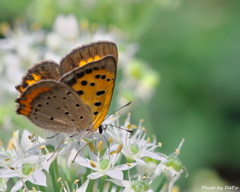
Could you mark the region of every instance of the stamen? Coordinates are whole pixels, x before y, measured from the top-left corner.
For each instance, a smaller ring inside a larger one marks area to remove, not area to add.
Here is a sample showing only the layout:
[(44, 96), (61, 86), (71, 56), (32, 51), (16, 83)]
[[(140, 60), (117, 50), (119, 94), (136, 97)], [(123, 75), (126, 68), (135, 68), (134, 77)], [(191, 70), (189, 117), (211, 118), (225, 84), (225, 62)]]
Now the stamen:
[(74, 184), (77, 184), (80, 180), (81, 179), (76, 179), (74, 182)]
[(177, 149), (175, 149), (175, 152), (179, 155), (180, 155), (180, 151)]
[(97, 167), (96, 163), (90, 160), (89, 162), (90, 164), (93, 168)]
[(46, 148), (46, 145), (42, 145), (42, 146), (37, 147), (42, 150)]
[(16, 146), (13, 144), (11, 145), (12, 149), (16, 149)]
[(114, 155), (112, 154), (117, 153), (116, 151), (112, 151), (111, 150), (110, 155)]
[(150, 137), (148, 137), (146, 141), (148, 143), (150, 143)]
[(136, 129), (138, 127), (136, 125), (132, 124), (131, 123), (131, 128)]
[(181, 148), (185, 140), (184, 138), (183, 138), (179, 145), (177, 149), (180, 151)]
[(113, 140), (111, 136), (109, 139), (109, 143), (113, 143)]
[(92, 153), (93, 151), (94, 153), (94, 146), (92, 142), (88, 142), (88, 145)]
[(98, 151), (99, 153), (102, 149), (103, 142), (101, 140), (98, 144)]
[(121, 152), (123, 145), (121, 144), (119, 144), (117, 150), (115, 151), (119, 154)]
[(35, 133), (33, 133), (33, 134), (28, 136), (29, 140), (32, 140), (35, 135)]

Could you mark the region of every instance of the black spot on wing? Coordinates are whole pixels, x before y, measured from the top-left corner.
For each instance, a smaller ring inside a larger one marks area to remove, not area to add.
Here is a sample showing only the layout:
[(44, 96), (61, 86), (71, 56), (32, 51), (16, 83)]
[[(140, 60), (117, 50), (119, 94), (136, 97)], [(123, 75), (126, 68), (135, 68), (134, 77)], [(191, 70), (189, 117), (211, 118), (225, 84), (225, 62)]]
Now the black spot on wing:
[(101, 95), (105, 94), (105, 90), (99, 90), (101, 91), (97, 91), (96, 94), (97, 96), (101, 96)]
[(86, 80), (82, 80), (84, 81), (81, 81), (81, 85), (86, 86), (88, 82)]
[(80, 91), (77, 91), (78, 96), (79, 95), (83, 95), (84, 94), (83, 90), (78, 90)]
[(86, 68), (85, 73), (88, 74), (92, 73), (92, 69), (87, 69)]
[(77, 79), (78, 78), (82, 78), (84, 76), (84, 72), (80, 72), (76, 74)]
[(98, 74), (94, 76), (96, 77), (94, 78), (99, 79), (100, 77), (100, 75)]
[(99, 102), (96, 102), (95, 101), (94, 106), (99, 106), (103, 103)]

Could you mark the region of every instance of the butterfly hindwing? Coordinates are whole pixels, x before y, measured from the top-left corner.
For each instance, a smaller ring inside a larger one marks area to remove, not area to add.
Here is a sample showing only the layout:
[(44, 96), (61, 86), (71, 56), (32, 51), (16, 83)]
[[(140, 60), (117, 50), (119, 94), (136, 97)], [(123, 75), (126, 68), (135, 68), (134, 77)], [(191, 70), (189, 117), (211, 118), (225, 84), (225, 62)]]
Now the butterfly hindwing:
[(106, 116), (111, 102), (115, 81), (116, 77), (116, 73), (117, 63), (114, 56), (109, 55), (97, 61), (93, 61), (66, 74), (60, 79), (60, 82), (66, 83), (68, 85), (76, 92), (84, 103), (90, 107), (93, 119), (93, 127), (91, 131), (95, 131), (99, 127)]
[(61, 60), (60, 65), (63, 72), (64, 73), (66, 73), (76, 68), (83, 66), (92, 61), (95, 61), (100, 59), (108, 55), (112, 55), (114, 56), (116, 61), (118, 60), (118, 56), (117, 47), (115, 43), (106, 41), (98, 41), (100, 42), (96, 42), (81, 46), (74, 49)]
[(45, 129), (57, 132), (74, 133), (78, 133), (89, 129), (92, 123), (92, 118), (90, 109), (79, 97), (73, 89), (65, 84), (56, 81), (50, 80), (46, 80), (34, 84), (28, 87), (17, 101), (18, 105), (17, 110), (18, 113), (24, 115), (30, 119), (34, 124)]
[(31, 68), (29, 69), (25, 76), (23, 76), (22, 81), (20, 85), (16, 86), (16, 88), (19, 92), (23, 92), (27, 86), (31, 85), (41, 80), (51, 79), (56, 80), (58, 80), (61, 76), (61, 70), (58, 64), (53, 61), (49, 60), (43, 60), (35, 65)]

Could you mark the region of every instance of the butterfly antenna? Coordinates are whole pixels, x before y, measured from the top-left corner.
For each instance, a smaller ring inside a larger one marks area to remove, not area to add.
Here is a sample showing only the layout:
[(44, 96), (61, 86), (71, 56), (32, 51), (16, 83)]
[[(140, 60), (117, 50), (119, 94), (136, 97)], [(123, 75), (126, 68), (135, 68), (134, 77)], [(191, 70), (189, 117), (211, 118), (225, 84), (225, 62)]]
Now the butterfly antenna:
[(104, 131), (108, 125), (109, 126), (112, 126), (126, 131), (130, 133), (134, 133), (134, 131), (127, 129), (126, 129), (122, 127), (110, 124), (103, 124), (107, 126), (106, 127), (105, 126)]
[(131, 101), (126, 104), (117, 109), (113, 112), (110, 114), (106, 116), (104, 120), (107, 120), (105, 119), (109, 118), (109, 116), (110, 116), (118, 111), (123, 108), (131, 104)]

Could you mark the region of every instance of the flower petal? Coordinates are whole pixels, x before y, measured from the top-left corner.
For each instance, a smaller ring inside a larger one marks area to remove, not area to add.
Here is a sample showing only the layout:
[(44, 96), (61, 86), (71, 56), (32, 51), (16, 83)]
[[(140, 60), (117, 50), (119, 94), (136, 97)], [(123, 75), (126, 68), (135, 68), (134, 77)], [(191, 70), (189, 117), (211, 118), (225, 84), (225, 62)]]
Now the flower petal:
[(162, 161), (166, 161), (166, 157), (162, 156), (152, 152), (147, 151), (144, 153), (144, 157), (148, 157), (158, 160)]
[(95, 172), (90, 174), (87, 176), (89, 179), (96, 179), (105, 175), (103, 173)]
[(47, 186), (46, 183), (46, 177), (44, 173), (40, 170), (38, 170), (34, 172), (28, 179), (28, 180), (34, 184), (38, 185)]
[(121, 180), (123, 180), (123, 174), (121, 170), (119, 169), (113, 169), (106, 172), (106, 174), (110, 177), (114, 179)]
[(78, 162), (78, 164), (91, 169), (94, 170), (96, 169), (92, 167), (89, 162), (89, 159), (79, 156), (78, 156), (75, 161), (77, 164)]
[(30, 139), (29, 138), (30, 135), (32, 135), (30, 132), (24, 129), (23, 134), (22, 132), (21, 142), (21, 146), (23, 150), (27, 150), (29, 148), (33, 146), (33, 145)]
[(107, 179), (107, 180), (112, 182), (117, 185), (123, 187), (130, 187), (130, 182), (127, 180), (121, 180), (111, 179)]
[(132, 166), (130, 166), (126, 164), (121, 164), (114, 167), (117, 168), (121, 170), (125, 170), (130, 169), (137, 165), (137, 163), (128, 163)]
[(138, 158), (134, 158), (135, 161), (140, 165), (146, 165), (146, 164), (142, 159)]
[(80, 188), (78, 188), (76, 192), (85, 192), (88, 186), (90, 179), (87, 179), (84, 183)]
[(23, 181), (19, 180), (14, 186), (11, 190), (11, 192), (15, 192), (19, 191), (22, 187), (23, 185)]
[(0, 178), (7, 178), (20, 177), (20, 175), (15, 171), (8, 168), (6, 169), (1, 168), (3, 169), (0, 169), (1, 174), (0, 172)]
[(45, 159), (43, 160), (42, 165), (43, 169), (47, 171), (48, 172), (49, 172), (49, 168), (51, 164), (55, 159), (56, 155), (55, 155), (52, 157), (51, 157), (53, 153), (48, 153), (50, 154), (45, 155)]

